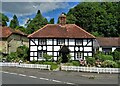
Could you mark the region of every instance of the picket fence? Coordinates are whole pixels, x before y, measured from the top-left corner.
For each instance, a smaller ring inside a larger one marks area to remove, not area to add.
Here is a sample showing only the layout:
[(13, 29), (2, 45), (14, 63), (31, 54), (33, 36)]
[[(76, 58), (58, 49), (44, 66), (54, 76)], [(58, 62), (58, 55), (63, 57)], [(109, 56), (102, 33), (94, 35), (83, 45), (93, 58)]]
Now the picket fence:
[(17, 67), (28, 68), (32, 68), (45, 69), (50, 70), (51, 66), (52, 65), (48, 65), (36, 64), (30, 64), (20, 63), (22, 64), (16, 63), (8, 63), (4, 62), (6, 63), (0, 63), (0, 66), (4, 66), (13, 67)]
[(87, 67), (73, 66), (61, 66), (61, 70), (70, 71), (76, 71), (81, 72), (79, 71), (84, 72), (90, 72), (103, 73), (111, 73), (109, 74), (114, 73), (120, 73), (120, 68), (103, 68), (91, 67)]

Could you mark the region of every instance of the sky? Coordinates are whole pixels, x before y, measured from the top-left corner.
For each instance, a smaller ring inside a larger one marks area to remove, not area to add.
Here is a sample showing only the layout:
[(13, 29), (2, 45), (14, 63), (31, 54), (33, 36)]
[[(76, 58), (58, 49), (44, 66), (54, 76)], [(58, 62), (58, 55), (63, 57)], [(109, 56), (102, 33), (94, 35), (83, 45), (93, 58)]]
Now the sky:
[[(52, 18), (56, 19), (55, 20), (55, 22), (56, 24), (59, 16), (62, 12), (67, 13), (69, 10), (70, 9), (74, 7), (75, 6), (81, 2), (2, 2), (2, 10), (0, 10), (3, 14), (4, 13), (7, 17), (8, 15), (9, 20), (11, 21), (12, 18), (14, 14), (17, 15), (19, 22), (20, 25), (23, 26), (24, 26), (24, 25), (29, 18), (31, 19), (34, 18), (38, 10), (40, 10), (43, 16), (44, 17), (48, 19), (48, 21)], [(9, 26), (9, 21), (8, 24)]]

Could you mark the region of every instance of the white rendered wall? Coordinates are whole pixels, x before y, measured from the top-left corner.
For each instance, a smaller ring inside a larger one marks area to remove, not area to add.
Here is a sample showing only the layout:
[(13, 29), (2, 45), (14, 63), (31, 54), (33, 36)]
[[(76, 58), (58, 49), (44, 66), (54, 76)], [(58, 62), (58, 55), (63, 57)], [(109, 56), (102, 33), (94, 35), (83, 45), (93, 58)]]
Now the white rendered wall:
[(84, 47), (84, 51), (92, 51), (92, 47)]
[(86, 45), (87, 44), (87, 40), (85, 38), (83, 41), (83, 45)]
[(60, 46), (54, 46), (54, 51), (59, 51), (60, 50)]
[(30, 51), (37, 51), (37, 46), (30, 46)]

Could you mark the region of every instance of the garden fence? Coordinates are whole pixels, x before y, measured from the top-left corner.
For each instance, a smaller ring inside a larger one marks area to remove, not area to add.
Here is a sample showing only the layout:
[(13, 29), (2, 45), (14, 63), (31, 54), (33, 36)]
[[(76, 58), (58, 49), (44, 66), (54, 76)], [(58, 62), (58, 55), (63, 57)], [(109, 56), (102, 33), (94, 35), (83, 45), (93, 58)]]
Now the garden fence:
[(103, 73), (120, 73), (120, 68), (103, 68), (91, 67), (87, 67), (73, 66), (61, 66), (61, 70), (70, 71), (76, 71), (81, 72), (79, 71), (84, 72), (90, 72)]
[(0, 66), (7, 66), (12, 67), (16, 67), (29, 68), (35, 68), (42, 69), (46, 69), (50, 70), (51, 66), (52, 65), (48, 65), (36, 64), (30, 64), (20, 63), (22, 64), (16, 63), (0, 63)]

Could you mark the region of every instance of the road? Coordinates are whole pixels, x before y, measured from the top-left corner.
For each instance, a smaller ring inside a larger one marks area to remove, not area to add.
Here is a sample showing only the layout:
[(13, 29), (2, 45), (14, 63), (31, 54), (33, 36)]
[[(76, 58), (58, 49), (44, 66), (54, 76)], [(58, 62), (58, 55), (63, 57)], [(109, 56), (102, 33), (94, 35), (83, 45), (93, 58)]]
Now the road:
[[(32, 69), (16, 68), (10, 67), (12, 68), (4, 67), (3, 66), (2, 75), (2, 83), (5, 84), (67, 84), (71, 85), (86, 84), (118, 84), (118, 75), (116, 74), (104, 74), (88, 73), (76, 72), (72, 72), (56, 71), (50, 71), (46, 70)], [(90, 78), (93, 77), (95, 78)]]

